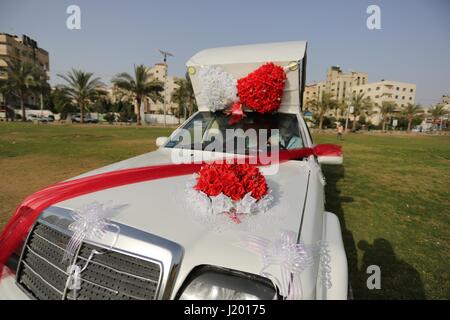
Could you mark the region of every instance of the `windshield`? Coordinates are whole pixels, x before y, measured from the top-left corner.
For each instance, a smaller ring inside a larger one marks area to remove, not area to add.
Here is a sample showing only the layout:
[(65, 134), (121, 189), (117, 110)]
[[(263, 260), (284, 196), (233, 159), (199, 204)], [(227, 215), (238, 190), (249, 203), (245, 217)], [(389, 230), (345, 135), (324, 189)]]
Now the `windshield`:
[(220, 112), (198, 112), (190, 121), (186, 123), (178, 130), (174, 132), (165, 147), (170, 148), (182, 148), (194, 150), (223, 151), (235, 153), (248, 153), (253, 150), (269, 149), (277, 143), (280, 149), (292, 149), (305, 147), (301, 137), (297, 117), (295, 114), (276, 113), (277, 114), (262, 114), (254, 112), (247, 112), (245, 117), (235, 124), (230, 124), (230, 116)]

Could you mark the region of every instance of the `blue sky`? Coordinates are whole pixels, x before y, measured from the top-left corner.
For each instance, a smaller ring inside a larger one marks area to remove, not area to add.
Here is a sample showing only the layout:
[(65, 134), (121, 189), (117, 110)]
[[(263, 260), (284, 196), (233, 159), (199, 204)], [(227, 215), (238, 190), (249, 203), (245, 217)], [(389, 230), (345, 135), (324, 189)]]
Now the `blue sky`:
[[(163, 0), (158, 1), (54, 0), (0, 0), (0, 31), (18, 35), (27, 34), (38, 42), (39, 46), (50, 52), (51, 84), (62, 82), (55, 74), (67, 72), (72, 67), (94, 72), (106, 82), (116, 73), (125, 71), (130, 72), (133, 65), (142, 63), (150, 66), (161, 61), (157, 48), (164, 49), (174, 53), (175, 57), (169, 60), (170, 74), (183, 76), (187, 59), (202, 48), (252, 43), (294, 40), (309, 40), (308, 57), (307, 82), (319, 81), (325, 78), (326, 70), (330, 65), (340, 65), (346, 72), (350, 69), (369, 72), (369, 82), (385, 79), (417, 83), (417, 101), (425, 105), (437, 102), (443, 94), (450, 95), (450, 0), (412, 0), (370, 1), (362, 0), (320, 1), (266, 0), (188, 1)], [(381, 7), (381, 30), (369, 30), (366, 26), (366, 9), (371, 3)], [(71, 3), (81, 7), (81, 30), (70, 30), (66, 28), (67, 8)]]

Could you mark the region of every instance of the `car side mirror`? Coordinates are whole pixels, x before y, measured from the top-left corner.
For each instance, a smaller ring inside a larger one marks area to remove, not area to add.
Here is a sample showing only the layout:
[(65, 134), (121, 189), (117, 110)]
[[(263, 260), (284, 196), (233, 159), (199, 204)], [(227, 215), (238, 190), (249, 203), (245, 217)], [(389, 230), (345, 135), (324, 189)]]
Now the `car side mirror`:
[(341, 156), (318, 156), (317, 159), (319, 163), (319, 164), (334, 165), (342, 165), (343, 163), (343, 157)]
[(343, 163), (343, 155), (341, 146), (330, 144), (319, 144), (314, 147), (314, 153), (317, 157), (319, 164), (334, 165), (342, 165)]
[(156, 145), (158, 148), (164, 146), (162, 145), (166, 144), (169, 139), (168, 137), (158, 137), (156, 140)]

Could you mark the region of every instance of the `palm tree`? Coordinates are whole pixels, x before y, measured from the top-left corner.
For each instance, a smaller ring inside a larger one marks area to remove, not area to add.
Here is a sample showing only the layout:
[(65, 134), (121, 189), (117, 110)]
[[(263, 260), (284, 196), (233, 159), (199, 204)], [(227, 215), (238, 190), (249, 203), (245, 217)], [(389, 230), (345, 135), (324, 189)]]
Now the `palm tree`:
[(13, 95), (17, 96), (20, 102), (22, 114), (22, 121), (26, 121), (25, 102), (27, 98), (33, 94), (33, 91), (36, 85), (35, 74), (36, 76), (36, 69), (35, 65), (28, 62), (18, 61), (10, 61), (8, 64), (8, 76), (7, 80), (6, 85), (9, 89)]
[[(3, 99), (3, 103), (6, 105), (5, 112), (7, 122), (10, 117), (11, 112), (9, 104), (8, 103), (10, 95), (11, 97), (12, 92), (12, 88), (9, 87), (8, 82), (6, 79), (0, 79), (0, 95), (1, 95)], [(14, 116), (12, 116), (10, 121), (14, 121)]]
[(189, 117), (198, 109), (193, 88), (193, 87), (189, 73), (186, 72), (185, 77), (187, 82), (186, 83), (186, 87), (188, 99), (188, 107), (189, 113), (188, 115)]
[(103, 86), (104, 86), (99, 77), (93, 78), (93, 73), (85, 72), (81, 70), (72, 69), (67, 75), (57, 75), (66, 81), (68, 83), (64, 87), (66, 90), (67, 94), (75, 104), (79, 106), (80, 112), (80, 123), (84, 123), (84, 111), (88, 108), (90, 103), (94, 101), (105, 92), (102, 90)]
[(69, 96), (67, 88), (63, 86), (56, 86), (52, 91), (50, 95), (51, 102), (55, 111), (61, 114), (61, 119), (65, 119), (66, 118), (68, 113), (71, 112), (76, 111), (76, 107), (73, 105), (71, 97)]
[(42, 111), (43, 109), (43, 104), (44, 96), (48, 97), (49, 96), (51, 92), (51, 88), (48, 82), (48, 77), (45, 71), (45, 70), (40, 67), (36, 67), (33, 75), (35, 82), (35, 84), (33, 88), (34, 93), (40, 98), (40, 107)]
[(309, 107), (317, 113), (319, 117), (319, 130), (322, 130), (323, 121), (326, 114), (331, 110), (335, 109), (337, 105), (337, 103), (335, 99), (334, 101), (332, 94), (328, 93), (324, 92), (326, 93), (323, 93), (320, 101), (316, 100), (312, 100), (308, 103), (308, 107)]
[(174, 81), (177, 86), (172, 93), (171, 101), (177, 103), (180, 109), (183, 107), (188, 106), (189, 113), (187, 117), (191, 116), (193, 112), (193, 108), (195, 103), (195, 98), (191, 82), (188, 74), (186, 74), (186, 78), (178, 78)]
[(402, 113), (408, 120), (408, 124), (407, 131), (410, 132), (411, 130), (411, 126), (413, 118), (423, 113), (423, 110), (420, 105), (417, 105), (409, 103), (407, 105), (402, 108)]
[(185, 110), (185, 108), (187, 103), (188, 97), (187, 89), (186, 91), (187, 80), (183, 78), (178, 78), (174, 81), (177, 86), (173, 91), (171, 95), (171, 102), (178, 104), (179, 114), (181, 114), (181, 109)]
[(352, 131), (356, 131), (356, 121), (357, 117), (362, 116), (360, 115), (369, 116), (372, 114), (372, 109), (373, 105), (369, 97), (365, 97), (365, 93), (360, 93), (352, 96), (351, 104), (353, 107), (353, 118)]
[(382, 118), (382, 130), (385, 131), (385, 128), (386, 122), (389, 122), (391, 117), (397, 106), (398, 105), (394, 102), (390, 101), (383, 101), (381, 106), (380, 111)]
[(344, 116), (345, 114), (348, 109), (348, 103), (345, 101), (340, 101), (342, 102), (338, 103), (338, 108), (336, 109), (340, 112), (338, 112), (339, 118), (345, 117)]
[(437, 119), (442, 117), (447, 113), (448, 113), (446, 109), (445, 110), (445, 105), (439, 104), (436, 105), (428, 110), (428, 111), (431, 115), (433, 119), (433, 125), (436, 120)]
[(148, 97), (154, 102), (160, 101), (162, 98), (160, 92), (164, 90), (163, 85), (160, 81), (153, 80), (149, 72), (149, 69), (143, 65), (134, 66), (134, 78), (127, 73), (122, 73), (118, 74), (112, 79), (112, 83), (119, 89), (129, 94), (135, 101), (135, 111), (137, 114), (137, 124), (141, 125), (140, 110), (142, 100)]

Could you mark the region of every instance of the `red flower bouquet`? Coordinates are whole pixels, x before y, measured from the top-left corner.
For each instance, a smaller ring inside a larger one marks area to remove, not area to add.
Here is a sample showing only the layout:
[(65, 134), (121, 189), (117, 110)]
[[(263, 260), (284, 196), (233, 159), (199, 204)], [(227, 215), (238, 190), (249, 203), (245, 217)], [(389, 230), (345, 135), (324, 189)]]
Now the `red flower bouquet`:
[(271, 62), (269, 62), (237, 81), (237, 92), (239, 99), (239, 103), (249, 108), (261, 113), (270, 113), (276, 111), (280, 106), (286, 79), (286, 75), (283, 68)]
[(249, 192), (254, 199), (259, 200), (268, 193), (268, 187), (265, 179), (257, 167), (247, 164), (225, 164), (211, 164), (203, 166), (200, 170), (196, 185), (194, 186), (195, 190), (202, 192), (209, 196), (217, 196), (222, 193), (235, 201), (241, 200)]
[(235, 223), (241, 223), (241, 218), (245, 215), (258, 213), (267, 211), (273, 199), (270, 193), (266, 180), (257, 167), (247, 164), (212, 163), (212, 164), (204, 165), (200, 170), (188, 184), (187, 194), (189, 203), (200, 213), (207, 214), (203, 217), (218, 217), (222, 214), (229, 217)]

